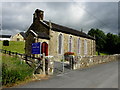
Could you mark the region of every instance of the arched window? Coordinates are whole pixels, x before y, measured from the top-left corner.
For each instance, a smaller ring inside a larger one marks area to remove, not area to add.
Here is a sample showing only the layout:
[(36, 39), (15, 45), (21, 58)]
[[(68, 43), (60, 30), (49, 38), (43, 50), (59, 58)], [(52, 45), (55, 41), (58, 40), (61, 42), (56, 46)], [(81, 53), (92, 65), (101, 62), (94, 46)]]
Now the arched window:
[(69, 41), (69, 52), (72, 52), (72, 36), (70, 36)]
[(58, 53), (61, 54), (62, 54), (62, 42), (63, 44), (62, 39), (62, 34), (60, 34), (58, 40), (59, 41), (58, 44)]
[(79, 37), (78, 42), (77, 47), (78, 45), (77, 50), (78, 54), (80, 54), (80, 42), (81, 44), (80, 39)]
[(84, 55), (87, 55), (87, 40), (84, 40)]

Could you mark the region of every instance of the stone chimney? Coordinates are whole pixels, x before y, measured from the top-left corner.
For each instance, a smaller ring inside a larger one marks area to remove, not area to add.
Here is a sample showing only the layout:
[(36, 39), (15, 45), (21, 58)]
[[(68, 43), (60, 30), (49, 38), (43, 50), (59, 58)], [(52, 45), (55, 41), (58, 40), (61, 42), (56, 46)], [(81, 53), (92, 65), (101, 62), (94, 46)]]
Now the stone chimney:
[(34, 14), (33, 15), (33, 22), (36, 20), (40, 20), (38, 21), (43, 20), (44, 15), (44, 11), (37, 9), (36, 9)]
[(51, 19), (50, 21), (49, 19), (49, 26), (51, 30), (52, 28)]

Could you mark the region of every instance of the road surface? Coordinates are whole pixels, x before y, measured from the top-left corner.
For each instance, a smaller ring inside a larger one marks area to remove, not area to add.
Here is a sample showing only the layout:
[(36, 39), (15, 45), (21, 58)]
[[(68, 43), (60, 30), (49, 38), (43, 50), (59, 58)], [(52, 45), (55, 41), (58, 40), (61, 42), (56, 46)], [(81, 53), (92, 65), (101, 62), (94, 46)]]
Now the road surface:
[(72, 70), (66, 73), (52, 76), (50, 79), (46, 80), (42, 80), (28, 83), (28, 84), (16, 86), (13, 88), (118, 88), (118, 63), (116, 60), (115, 62), (111, 62), (104, 64), (97, 65), (93, 67), (87, 68), (89, 69), (77, 70)]

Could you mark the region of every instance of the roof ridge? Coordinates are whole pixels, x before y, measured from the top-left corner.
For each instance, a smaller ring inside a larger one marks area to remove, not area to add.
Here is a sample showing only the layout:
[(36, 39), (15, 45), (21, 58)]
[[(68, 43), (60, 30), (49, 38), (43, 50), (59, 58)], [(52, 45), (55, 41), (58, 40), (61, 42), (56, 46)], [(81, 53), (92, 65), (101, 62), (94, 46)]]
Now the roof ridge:
[[(51, 21), (51, 23), (58, 25), (62, 27), (63, 27), (74, 30), (79, 32), (84, 33), (84, 32), (82, 32), (76, 29), (74, 29), (70, 27), (65, 26), (60, 24), (55, 23)], [(43, 20), (44, 23), (44, 21), (49, 23), (49, 21)], [(86, 34), (87, 33), (85, 33), (85, 34)]]
[[(61, 25), (57, 24), (53, 22), (51, 22), (52, 26), (52, 30), (56, 30), (62, 32), (71, 34), (83, 37), (93, 39), (95, 38), (90, 36), (84, 32), (71, 28)], [(47, 23), (49, 27), (49, 21), (43, 20), (44, 23), (45, 21), (46, 25)], [(68, 30), (67, 31), (67, 29), (68, 29)]]

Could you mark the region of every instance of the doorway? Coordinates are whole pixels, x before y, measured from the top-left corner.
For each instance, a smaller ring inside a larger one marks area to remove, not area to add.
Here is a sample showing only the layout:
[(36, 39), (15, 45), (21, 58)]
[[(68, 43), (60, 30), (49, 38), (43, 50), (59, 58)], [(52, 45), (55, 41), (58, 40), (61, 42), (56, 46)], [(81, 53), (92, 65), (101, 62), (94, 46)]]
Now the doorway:
[(43, 42), (41, 48), (41, 54), (45, 53), (45, 56), (48, 56), (48, 44), (45, 42)]

